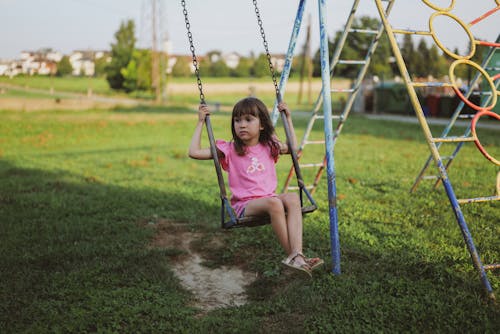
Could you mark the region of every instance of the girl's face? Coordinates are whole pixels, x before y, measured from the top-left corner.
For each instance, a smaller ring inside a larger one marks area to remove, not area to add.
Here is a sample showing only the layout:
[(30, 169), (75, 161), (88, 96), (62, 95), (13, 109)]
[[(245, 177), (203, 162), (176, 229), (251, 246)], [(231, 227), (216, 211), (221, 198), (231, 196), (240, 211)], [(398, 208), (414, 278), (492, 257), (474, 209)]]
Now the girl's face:
[(234, 117), (233, 122), (234, 129), (237, 137), (241, 139), (243, 143), (247, 146), (252, 146), (258, 144), (259, 141), (260, 131), (263, 130), (263, 126), (262, 126), (259, 118), (250, 114), (246, 114), (238, 117)]

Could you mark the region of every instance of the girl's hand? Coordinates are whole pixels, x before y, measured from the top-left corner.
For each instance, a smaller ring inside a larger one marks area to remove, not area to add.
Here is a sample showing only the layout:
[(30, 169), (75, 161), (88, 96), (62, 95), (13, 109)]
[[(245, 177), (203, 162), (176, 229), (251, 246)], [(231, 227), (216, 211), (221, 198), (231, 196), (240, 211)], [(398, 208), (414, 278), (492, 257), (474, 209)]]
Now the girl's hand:
[(198, 110), (198, 116), (199, 122), (204, 122), (206, 117), (206, 116), (210, 114), (210, 112), (207, 105), (203, 104), (200, 104)]
[(284, 102), (280, 102), (278, 105), (278, 109), (280, 112), (284, 112), (287, 117), (290, 117), (291, 114), (289, 109), (286, 103)]

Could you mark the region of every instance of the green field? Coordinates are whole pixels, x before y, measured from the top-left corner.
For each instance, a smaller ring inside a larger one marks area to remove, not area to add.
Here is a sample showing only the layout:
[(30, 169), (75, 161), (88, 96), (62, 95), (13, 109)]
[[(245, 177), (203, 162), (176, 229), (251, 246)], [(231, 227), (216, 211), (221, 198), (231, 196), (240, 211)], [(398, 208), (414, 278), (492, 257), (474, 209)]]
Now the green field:
[[(219, 230), (219, 206), (218, 189), (212, 162), (191, 160), (187, 156), (187, 150), (197, 117), (195, 111), (183, 104), (166, 107), (78, 111), (0, 112), (0, 333), (372, 333), (431, 332), (498, 333), (500, 329), (500, 307), (486, 298), (443, 189), (433, 190), (431, 181), (424, 181), (416, 193), (410, 195), (409, 190), (429, 153), (420, 127), (412, 124), (368, 120), (362, 116), (351, 115), (335, 148), (342, 275), (331, 275), (328, 203), (325, 178), (315, 195), (320, 209), (305, 218), (304, 242), (306, 254), (323, 256), (327, 265), (310, 280), (285, 274), (280, 262), (284, 256), (269, 226), (228, 232)], [(155, 231), (149, 227), (161, 221), (172, 221), (200, 234), (196, 247), (210, 267), (237, 265), (258, 273), (258, 278), (247, 290), (249, 302), (243, 306), (223, 308), (207, 312), (195, 308), (192, 303), (194, 296), (182, 288), (171, 267), (180, 254), (175, 247), (150, 247)], [(448, 173), (459, 197), (493, 195), (498, 168), (482, 157), (472, 144), (466, 144)], [(499, 201), (462, 206), (479, 252), (486, 263), (498, 262), (500, 251)], [(497, 130), (480, 130), (480, 136), (492, 156), (500, 157), (500, 137)], [(214, 131), (219, 138), (229, 139), (229, 113), (221, 112), (212, 117)], [(282, 183), (290, 164), (289, 157), (282, 157), (277, 167)], [(294, 116), (299, 141), (307, 121), (306, 117)], [(498, 274), (490, 273), (489, 277), (498, 296), (500, 281)], [(438, 134), (442, 128), (432, 128)]]

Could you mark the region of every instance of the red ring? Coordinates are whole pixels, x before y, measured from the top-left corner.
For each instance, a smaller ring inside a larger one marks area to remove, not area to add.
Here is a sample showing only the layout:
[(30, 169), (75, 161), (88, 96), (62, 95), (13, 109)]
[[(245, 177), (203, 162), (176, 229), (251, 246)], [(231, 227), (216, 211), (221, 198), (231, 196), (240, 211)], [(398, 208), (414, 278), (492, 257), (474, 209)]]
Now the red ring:
[(478, 137), (477, 136), (476, 129), (476, 125), (479, 118), (486, 115), (494, 118), (500, 121), (500, 115), (497, 114), (487, 110), (483, 109), (483, 110), (477, 113), (474, 117), (471, 122), (471, 131), (474, 138), (474, 142), (477, 147), (484, 156), (489, 160), (495, 164), (500, 166), (500, 161), (491, 156), (484, 148), (481, 144)]

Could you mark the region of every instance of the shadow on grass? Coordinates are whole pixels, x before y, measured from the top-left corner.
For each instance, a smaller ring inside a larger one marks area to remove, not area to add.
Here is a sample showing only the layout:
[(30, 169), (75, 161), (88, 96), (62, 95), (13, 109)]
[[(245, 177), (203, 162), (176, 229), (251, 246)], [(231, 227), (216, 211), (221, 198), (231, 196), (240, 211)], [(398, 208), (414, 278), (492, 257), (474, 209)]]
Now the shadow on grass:
[(179, 220), (182, 216), (188, 221), (207, 221), (206, 212), (218, 212), (212, 205), (197, 202), (173, 189), (167, 192), (130, 189), (108, 185), (67, 173), (55, 173), (37, 169), (18, 168), (5, 161), (0, 161), (0, 258), (0, 328), (7, 333), (30, 332), (99, 332), (113, 331), (124, 332), (179, 331), (186, 326), (186, 317), (194, 316), (195, 312), (188, 306), (189, 295), (181, 290), (165, 259), (165, 251), (147, 248), (153, 231), (144, 227), (144, 222), (154, 222), (158, 217)]
[[(256, 282), (251, 291), (254, 302), (239, 308), (240, 316), (231, 308), (213, 311), (204, 319), (195, 319), (196, 311), (189, 307), (189, 296), (181, 290), (165, 259), (167, 250), (149, 249), (148, 244), (153, 232), (143, 226), (144, 222), (153, 222), (160, 217), (190, 222), (198, 230), (213, 217), (218, 217), (218, 207), (197, 201), (175, 189), (166, 191), (140, 190), (107, 185), (76, 175), (21, 168), (0, 160), (0, 283), (0, 326), (7, 333), (30, 332), (42, 333), (65, 332), (260, 332), (364, 332), (459, 331), (497, 332), (498, 309), (484, 305), (478, 282), (446, 269), (449, 263), (438, 258), (420, 258), (426, 253), (410, 242), (394, 251), (387, 247), (374, 247), (369, 239), (388, 240), (399, 227), (396, 220), (390, 230), (383, 228), (385, 221), (357, 221), (362, 226), (372, 223), (364, 232), (370, 235), (363, 239), (357, 230), (342, 231), (343, 275), (331, 276), (329, 264), (315, 274), (314, 280), (297, 280), (271, 272), (278, 267), (282, 252), (270, 228), (234, 232), (224, 245), (213, 253), (254, 263), (261, 272), (268, 270), (272, 274)], [(324, 256), (328, 246), (328, 231), (319, 228), (306, 234), (307, 247), (316, 255)]]

